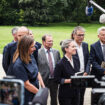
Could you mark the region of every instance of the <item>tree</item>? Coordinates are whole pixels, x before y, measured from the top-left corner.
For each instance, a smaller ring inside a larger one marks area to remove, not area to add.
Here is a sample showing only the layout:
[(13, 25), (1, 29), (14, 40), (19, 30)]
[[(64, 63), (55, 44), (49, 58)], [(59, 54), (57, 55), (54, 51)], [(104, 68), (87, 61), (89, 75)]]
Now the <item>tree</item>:
[(41, 0), (20, 0), (19, 2), (20, 6), (24, 11), (24, 23), (27, 24), (32, 25), (39, 24), (43, 24), (48, 23), (48, 19), (47, 14), (48, 13), (47, 4), (45, 1)]
[(3, 25), (12, 25), (16, 24), (15, 25), (20, 23), (18, 22), (17, 22), (19, 18), (19, 9), (16, 8), (20, 7), (18, 5), (18, 0), (13, 1), (15, 0), (1, 0), (0, 3), (0, 20), (3, 20), (1, 21), (0, 22), (0, 24)]

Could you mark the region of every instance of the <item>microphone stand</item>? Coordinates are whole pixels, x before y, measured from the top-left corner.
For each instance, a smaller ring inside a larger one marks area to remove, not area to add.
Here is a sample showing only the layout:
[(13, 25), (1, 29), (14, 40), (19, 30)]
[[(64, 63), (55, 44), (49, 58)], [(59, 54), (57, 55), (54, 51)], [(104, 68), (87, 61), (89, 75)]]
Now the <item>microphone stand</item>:
[(104, 13), (105, 13), (105, 9), (100, 6), (92, 0), (90, 0), (89, 3), (90, 3), (96, 7)]

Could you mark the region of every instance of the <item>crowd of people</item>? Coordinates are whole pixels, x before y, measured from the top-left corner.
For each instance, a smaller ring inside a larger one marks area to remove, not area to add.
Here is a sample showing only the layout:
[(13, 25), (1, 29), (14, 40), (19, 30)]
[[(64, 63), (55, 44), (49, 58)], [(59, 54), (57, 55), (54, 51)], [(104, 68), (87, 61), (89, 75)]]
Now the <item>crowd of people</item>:
[(66, 39), (62, 41), (61, 41), (60, 45), (63, 53), (63, 58), (60, 57), (60, 52), (56, 49), (53, 48), (53, 38), (51, 35), (47, 34), (43, 35), (42, 38), (42, 44), (36, 41), (33, 36), (33, 32), (26, 27), (24, 26), (20, 26), (22, 27), (14, 27), (12, 30), (12, 34), (14, 38), (12, 42), (11, 42), (4, 47), (3, 54), (2, 65), (6, 74), (6, 75), (10, 75), (15, 77), (15, 78), (23, 80), (24, 82), (25, 91), (24, 96), (25, 96), (24, 101), (24, 105), (28, 105), (29, 102), (33, 100), (34, 95), (38, 92), (39, 88), (43, 88), (47, 87), (49, 89), (51, 100), (50, 104), (52, 105), (56, 105), (58, 104), (57, 99), (58, 96), (59, 104), (62, 105), (83, 105), (84, 101), (84, 98), (85, 88), (72, 88), (71, 85), (71, 81), (70, 76), (76, 75), (74, 74), (78, 72), (83, 72), (83, 76), (91, 75), (95, 75), (98, 80), (102, 79), (101, 78), (105, 73), (105, 27), (100, 27), (98, 30), (98, 36), (99, 40), (93, 44), (92, 44), (90, 48), (90, 53), (88, 43), (84, 42), (85, 33), (85, 29), (83, 27), (79, 26), (75, 27), (71, 34), (71, 39)]

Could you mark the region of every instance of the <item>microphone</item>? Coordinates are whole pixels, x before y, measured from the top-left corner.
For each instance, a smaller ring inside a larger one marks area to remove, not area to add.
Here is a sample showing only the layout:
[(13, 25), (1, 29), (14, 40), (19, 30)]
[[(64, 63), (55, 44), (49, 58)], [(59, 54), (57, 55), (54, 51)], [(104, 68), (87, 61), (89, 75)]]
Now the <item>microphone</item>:
[(87, 16), (91, 16), (93, 13), (93, 6), (88, 7), (90, 6), (86, 6), (85, 12)]
[(99, 22), (105, 24), (105, 14), (102, 14), (99, 19)]
[(32, 101), (32, 105), (47, 105), (48, 92), (48, 88), (42, 88), (40, 89), (39, 89), (38, 93), (35, 95)]
[(93, 13), (93, 6), (91, 6), (91, 3), (90, 5), (89, 0), (87, 0), (87, 5), (85, 11), (85, 12), (87, 16), (91, 16)]

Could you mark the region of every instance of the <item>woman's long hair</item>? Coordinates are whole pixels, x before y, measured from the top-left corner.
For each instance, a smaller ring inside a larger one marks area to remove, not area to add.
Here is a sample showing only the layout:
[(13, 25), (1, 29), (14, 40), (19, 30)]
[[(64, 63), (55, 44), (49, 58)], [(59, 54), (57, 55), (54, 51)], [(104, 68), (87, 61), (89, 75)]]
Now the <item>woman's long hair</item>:
[(29, 49), (32, 44), (33, 42), (34, 44), (34, 39), (32, 37), (28, 36), (24, 36), (19, 40), (18, 45), (16, 51), (13, 56), (13, 64), (15, 62), (18, 57), (20, 57), (20, 58), (24, 63), (28, 64), (31, 59), (30, 60)]

